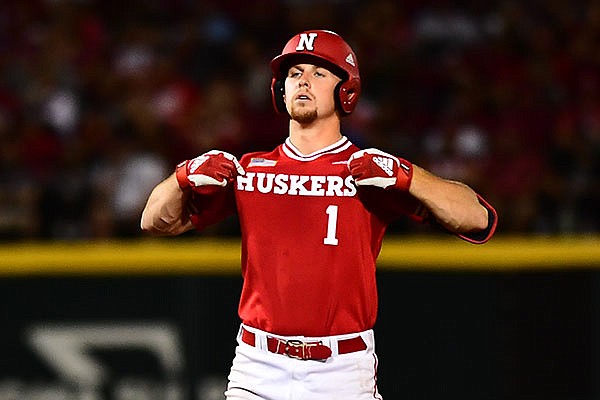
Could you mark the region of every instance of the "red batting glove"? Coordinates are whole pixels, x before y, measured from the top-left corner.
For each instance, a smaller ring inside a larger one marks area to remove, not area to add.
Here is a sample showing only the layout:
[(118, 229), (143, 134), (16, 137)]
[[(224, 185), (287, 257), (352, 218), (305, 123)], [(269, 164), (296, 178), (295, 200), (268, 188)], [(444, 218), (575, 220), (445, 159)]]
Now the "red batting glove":
[(361, 186), (366, 185), (379, 187), (384, 189), (393, 188), (404, 191), (409, 189), (413, 174), (413, 165), (408, 161), (394, 156), (374, 148), (370, 148), (353, 153), (348, 161), (348, 166), (357, 186)]
[(195, 192), (207, 194), (213, 192), (220, 187), (224, 187), (235, 179), (236, 175), (244, 175), (245, 171), (234, 156), (225, 152), (216, 150), (212, 150), (191, 160), (187, 160), (180, 163), (176, 169), (176, 176), (179, 186), (183, 189), (191, 188)]

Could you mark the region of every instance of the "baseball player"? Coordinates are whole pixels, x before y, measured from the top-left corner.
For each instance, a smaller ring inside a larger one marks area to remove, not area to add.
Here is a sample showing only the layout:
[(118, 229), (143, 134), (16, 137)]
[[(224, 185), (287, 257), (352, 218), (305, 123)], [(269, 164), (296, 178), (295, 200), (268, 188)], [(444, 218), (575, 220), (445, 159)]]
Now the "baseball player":
[(275, 150), (245, 154), (239, 159), (223, 151), (213, 150), (178, 165), (174, 173), (152, 191), (142, 216), (142, 230), (159, 235), (176, 235), (193, 228), (201, 229), (235, 212), (239, 217), (241, 228), (243, 286), (239, 306), (240, 328), (237, 338), (238, 343), (226, 393), (228, 399), (302, 400), (337, 399), (381, 399), (376, 382), (377, 361), (373, 330), (378, 306), (375, 266), (386, 228), (394, 219), (406, 216), (420, 222), (432, 221), (461, 238), (474, 243), (486, 242), (495, 230), (497, 216), (493, 208), (467, 185), (435, 176), (407, 160), (378, 149), (360, 149), (341, 133), (340, 118), (353, 112), (361, 92), (361, 82), (356, 54), (339, 35), (330, 31), (314, 30), (296, 34), (270, 63), (273, 75), (271, 88), (274, 107), (280, 113), (289, 115), (289, 136)]

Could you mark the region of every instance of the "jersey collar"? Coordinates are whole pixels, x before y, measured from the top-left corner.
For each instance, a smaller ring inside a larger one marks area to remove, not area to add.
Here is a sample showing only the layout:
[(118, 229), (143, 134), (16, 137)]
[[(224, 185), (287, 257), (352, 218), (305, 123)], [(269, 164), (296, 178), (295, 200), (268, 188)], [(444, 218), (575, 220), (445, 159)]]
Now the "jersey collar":
[(342, 136), (342, 138), (336, 142), (324, 148), (309, 154), (302, 154), (292, 143), (290, 138), (288, 137), (282, 145), (283, 152), (290, 158), (295, 160), (302, 161), (311, 161), (316, 159), (323, 155), (328, 154), (333, 154), (341, 152), (349, 148), (352, 144), (346, 136)]

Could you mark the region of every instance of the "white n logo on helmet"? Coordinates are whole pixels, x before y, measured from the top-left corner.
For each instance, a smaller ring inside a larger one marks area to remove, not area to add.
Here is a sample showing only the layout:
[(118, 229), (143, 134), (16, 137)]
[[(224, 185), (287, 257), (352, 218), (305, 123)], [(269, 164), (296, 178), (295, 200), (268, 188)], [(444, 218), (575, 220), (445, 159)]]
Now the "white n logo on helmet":
[(314, 33), (302, 33), (300, 34), (300, 38), (298, 44), (296, 48), (296, 51), (303, 51), (307, 50), (312, 51), (314, 50), (314, 41), (318, 34), (313, 32)]

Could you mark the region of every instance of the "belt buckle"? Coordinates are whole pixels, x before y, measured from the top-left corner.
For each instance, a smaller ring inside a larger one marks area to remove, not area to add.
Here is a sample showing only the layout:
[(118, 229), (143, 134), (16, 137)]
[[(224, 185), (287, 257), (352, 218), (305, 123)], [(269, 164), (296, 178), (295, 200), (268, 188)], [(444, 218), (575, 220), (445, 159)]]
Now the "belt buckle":
[[(308, 344), (299, 340), (289, 340), (285, 342), (285, 354), (291, 358), (303, 360), (309, 359), (306, 356), (306, 348), (312, 344)], [(293, 350), (293, 353), (289, 352)]]

